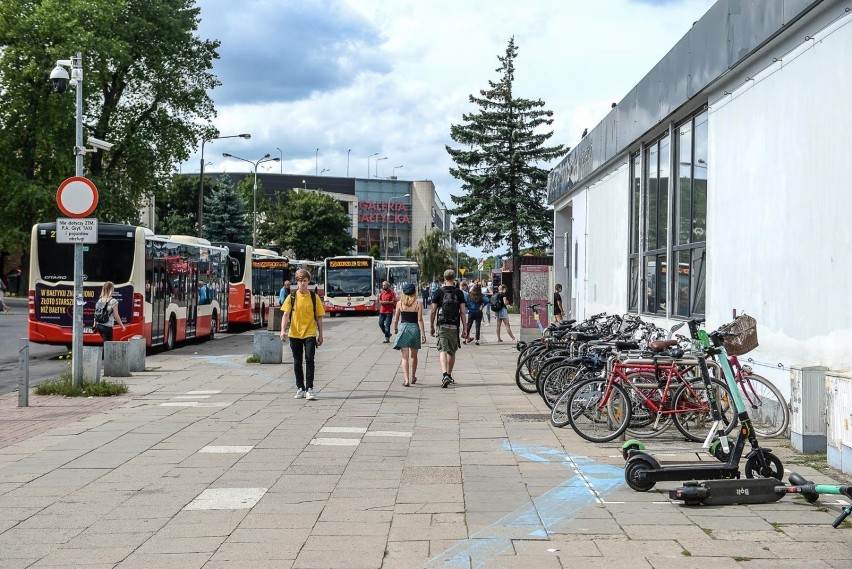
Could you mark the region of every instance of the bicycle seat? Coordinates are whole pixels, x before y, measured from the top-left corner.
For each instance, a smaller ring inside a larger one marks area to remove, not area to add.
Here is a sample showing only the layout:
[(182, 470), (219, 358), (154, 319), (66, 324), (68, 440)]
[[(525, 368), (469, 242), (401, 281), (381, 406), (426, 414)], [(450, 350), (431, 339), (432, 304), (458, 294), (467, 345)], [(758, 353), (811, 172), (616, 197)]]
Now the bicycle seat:
[(615, 348), (619, 350), (632, 350), (639, 349), (639, 344), (634, 342), (616, 341), (614, 344)]
[(653, 341), (648, 343), (648, 348), (655, 352), (661, 352), (665, 350), (670, 347), (677, 346), (679, 341), (675, 340), (663, 340), (661, 341)]

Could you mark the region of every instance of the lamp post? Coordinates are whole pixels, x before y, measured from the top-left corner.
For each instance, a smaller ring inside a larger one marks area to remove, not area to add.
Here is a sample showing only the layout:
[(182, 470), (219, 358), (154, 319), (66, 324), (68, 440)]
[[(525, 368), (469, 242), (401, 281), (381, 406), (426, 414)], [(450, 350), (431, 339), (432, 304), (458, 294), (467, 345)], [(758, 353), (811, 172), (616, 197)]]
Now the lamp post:
[(386, 157), (378, 158), (376, 160), (375, 166), (375, 170), (376, 174), (375, 177), (378, 178), (378, 163), (379, 161), (388, 159), (387, 155)]
[(315, 162), (315, 175), (318, 175), (318, 154), (319, 148), (316, 149)]
[(251, 134), (243, 133), (244, 134), (220, 136), (202, 140), (201, 151), (200, 183), (198, 205), (198, 236), (202, 238), (203, 216), (204, 182), (204, 168), (205, 164), (204, 157), (204, 150), (206, 142), (215, 140), (239, 137), (247, 140), (251, 138)]
[(280, 164), (280, 173), (283, 174), (283, 152), (281, 148), (276, 147), (276, 148), (279, 152)]
[(231, 158), (249, 163), (253, 165), (254, 176), (253, 193), (253, 214), (252, 237), (252, 247), (256, 248), (256, 231), (257, 209), (257, 170), (260, 163), (271, 161), (280, 161), (279, 157), (271, 158), (269, 153), (266, 154), (258, 160), (253, 161), (235, 156), (228, 153), (223, 153), (223, 157)]
[(324, 174), (326, 172), (332, 171), (331, 170), (326, 168), (326, 169), (321, 170), (320, 175)]
[(374, 157), (372, 156), (377, 156), (379, 153), (379, 151), (368, 156), (367, 160), (368, 164), (368, 170), (367, 179), (369, 179), (369, 169), (370, 171), (369, 164), (370, 158)]
[(392, 178), (395, 177), (395, 171), (396, 169), (400, 169), (404, 167), (403, 165), (401, 165), (393, 167), (392, 172)]
[(349, 164), (351, 149), (348, 149), (347, 154), (347, 175), (346, 173), (347, 179), (349, 176)]
[(389, 198), (388, 202), (388, 206), (386, 214), (385, 242), (385, 260), (388, 260), (388, 237), (389, 231), (390, 207), (390, 203), (395, 199), (399, 199), (403, 198), (410, 197), (410, 192), (401, 196), (393, 196)]

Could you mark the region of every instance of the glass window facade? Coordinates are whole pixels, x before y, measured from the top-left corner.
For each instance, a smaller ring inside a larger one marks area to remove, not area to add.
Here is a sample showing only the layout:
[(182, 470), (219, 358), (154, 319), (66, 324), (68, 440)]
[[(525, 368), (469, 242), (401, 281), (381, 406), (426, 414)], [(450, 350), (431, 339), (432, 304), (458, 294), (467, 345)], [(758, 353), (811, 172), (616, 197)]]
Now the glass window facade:
[(373, 246), (378, 247), (381, 258), (404, 259), (406, 250), (411, 248), (412, 216), (411, 185), (407, 182), (392, 180), (365, 180), (356, 182), (356, 195), (358, 199), (358, 234), (357, 255), (367, 255)]

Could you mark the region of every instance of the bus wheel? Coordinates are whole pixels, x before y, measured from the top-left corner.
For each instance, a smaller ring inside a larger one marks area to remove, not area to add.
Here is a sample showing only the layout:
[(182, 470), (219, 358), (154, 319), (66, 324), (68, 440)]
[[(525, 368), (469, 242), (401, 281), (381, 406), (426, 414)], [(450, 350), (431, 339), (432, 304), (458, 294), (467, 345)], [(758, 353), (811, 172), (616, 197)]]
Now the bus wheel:
[(165, 345), (165, 350), (169, 351), (174, 349), (175, 345), (176, 327), (176, 323), (173, 315), (169, 320), (169, 324), (167, 330), (167, 335)]
[(214, 309), (211, 320), (211, 329), (209, 337), (210, 341), (211, 340), (215, 339), (215, 336), (218, 330), (218, 318), (217, 313)]

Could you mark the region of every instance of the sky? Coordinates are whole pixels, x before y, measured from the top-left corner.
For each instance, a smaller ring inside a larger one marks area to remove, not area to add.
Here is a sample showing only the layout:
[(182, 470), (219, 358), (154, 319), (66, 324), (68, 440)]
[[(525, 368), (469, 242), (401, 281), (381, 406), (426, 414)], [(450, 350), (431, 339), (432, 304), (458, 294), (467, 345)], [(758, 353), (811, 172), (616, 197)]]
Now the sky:
[[(205, 143), (205, 172), (250, 172), (252, 165), (222, 157), (223, 151), (255, 162), (267, 153), (283, 162), (260, 165), (260, 171), (281, 171), (292, 174), (322, 174), (327, 176), (386, 177), (394, 174), (401, 180), (432, 180), (443, 202), (452, 208), (452, 195), (461, 193), (461, 184), (448, 173), (453, 164), (444, 146), (457, 146), (450, 137), (450, 126), (464, 123), (463, 115), (480, 111), (468, 98), (500, 78), (496, 70), (512, 36), (517, 48), (514, 96), (545, 101), (545, 108), (554, 112), (550, 145), (576, 146), (584, 128), (592, 129), (618, 103), (713, 4), (713, 0), (431, 0), (427, 2), (408, 0), (197, 0), (201, 11), (199, 37), (222, 41), (212, 72), (223, 84), (211, 92), (218, 113), (213, 123), (222, 136), (251, 133), (251, 140), (226, 139)], [(200, 170), (200, 148), (180, 169), (186, 173)], [(461, 249), (479, 257), (479, 247), (469, 245)], [(556, 163), (541, 163), (542, 168), (551, 169)]]

